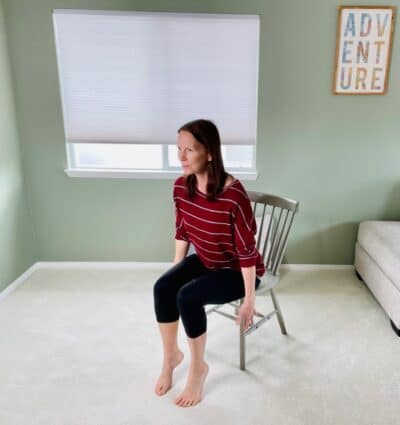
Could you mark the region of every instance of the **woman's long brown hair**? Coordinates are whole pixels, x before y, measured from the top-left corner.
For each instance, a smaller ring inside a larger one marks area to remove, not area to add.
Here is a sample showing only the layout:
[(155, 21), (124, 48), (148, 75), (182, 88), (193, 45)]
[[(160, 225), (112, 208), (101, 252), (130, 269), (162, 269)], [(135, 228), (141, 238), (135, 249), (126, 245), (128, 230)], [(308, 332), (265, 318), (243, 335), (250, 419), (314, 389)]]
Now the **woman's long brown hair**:
[[(229, 175), (224, 168), (221, 150), (221, 143), (219, 133), (217, 127), (212, 121), (204, 119), (197, 119), (199, 120), (190, 121), (179, 128), (178, 133), (181, 131), (187, 131), (191, 133), (194, 138), (206, 148), (207, 153), (210, 153), (212, 160), (207, 164), (208, 181), (206, 189), (206, 195), (208, 200), (212, 201), (216, 200), (216, 198), (222, 191), (224, 187), (226, 179)], [(195, 196), (196, 180), (195, 174), (191, 174), (185, 177), (185, 184), (190, 200)]]

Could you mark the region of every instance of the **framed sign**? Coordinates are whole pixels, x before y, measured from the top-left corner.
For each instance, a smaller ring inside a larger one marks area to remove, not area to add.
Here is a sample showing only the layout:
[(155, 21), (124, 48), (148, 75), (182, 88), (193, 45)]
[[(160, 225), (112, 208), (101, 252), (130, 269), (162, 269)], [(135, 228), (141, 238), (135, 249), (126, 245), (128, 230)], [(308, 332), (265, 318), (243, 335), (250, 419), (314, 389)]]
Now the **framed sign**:
[(394, 26), (396, 7), (370, 6), (339, 6), (338, 11), (334, 79), (333, 77), (333, 94), (383, 94), (387, 92)]

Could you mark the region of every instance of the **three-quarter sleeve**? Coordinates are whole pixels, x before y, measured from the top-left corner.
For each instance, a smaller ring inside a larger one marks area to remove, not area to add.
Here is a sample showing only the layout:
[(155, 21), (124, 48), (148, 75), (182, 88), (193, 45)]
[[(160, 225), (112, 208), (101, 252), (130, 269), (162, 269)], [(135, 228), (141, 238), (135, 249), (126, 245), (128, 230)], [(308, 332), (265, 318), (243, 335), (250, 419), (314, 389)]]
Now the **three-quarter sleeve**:
[(188, 236), (187, 236), (185, 228), (185, 223), (183, 219), (182, 214), (180, 210), (179, 199), (179, 190), (180, 182), (181, 178), (178, 178), (174, 184), (172, 196), (174, 201), (175, 211), (175, 239), (189, 242)]
[(242, 195), (233, 209), (233, 231), (235, 250), (239, 259), (240, 267), (247, 267), (256, 266), (259, 254), (256, 248), (256, 242), (255, 238), (257, 227), (250, 201), (247, 195)]
[(175, 199), (175, 215), (176, 221), (175, 219), (176, 224), (176, 228), (175, 239), (180, 240), (186, 241), (189, 242), (186, 232), (183, 218), (181, 213), (179, 209), (179, 205)]

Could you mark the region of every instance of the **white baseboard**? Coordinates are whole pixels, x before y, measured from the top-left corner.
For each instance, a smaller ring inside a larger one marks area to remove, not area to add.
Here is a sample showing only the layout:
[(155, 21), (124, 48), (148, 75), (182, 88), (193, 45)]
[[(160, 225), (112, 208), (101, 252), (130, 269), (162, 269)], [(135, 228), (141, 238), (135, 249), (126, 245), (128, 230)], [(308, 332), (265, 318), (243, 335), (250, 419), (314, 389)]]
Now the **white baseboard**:
[[(142, 270), (159, 269), (157, 268), (166, 269), (172, 266), (172, 262), (109, 262), (105, 261), (99, 262), (71, 262), (65, 261), (67, 262), (36, 262), (20, 276), (3, 290), (0, 293), (0, 302), (8, 295), (24, 282), (34, 271), (42, 269), (51, 269), (55, 270), (60, 269), (84, 269), (91, 270), (95, 269), (104, 270), (120, 270), (135, 269)], [(342, 270), (354, 270), (354, 265), (337, 265), (315, 264), (282, 264), (280, 269), (283, 271), (296, 271), (331, 270), (339, 271)]]
[(354, 265), (339, 265), (333, 264), (335, 265), (325, 264), (281, 264), (280, 269), (281, 270), (305, 271), (330, 270), (340, 271), (341, 270), (354, 270)]
[(110, 269), (112, 270), (117, 269), (121, 270), (128, 269), (136, 269), (145, 270), (155, 268), (162, 268), (172, 266), (172, 262), (114, 262), (103, 261), (99, 262), (94, 261), (82, 262), (70, 262), (66, 261), (64, 262), (38, 262), (36, 263), (40, 269), (101, 269), (99, 270)]
[(15, 290), (18, 286), (22, 285), (27, 278), (36, 270), (39, 269), (38, 264), (39, 263), (34, 263), (31, 267), (26, 270), (26, 271), (10, 284), (0, 292), (0, 302), (8, 295)]
[[(145, 270), (155, 268), (163, 268), (172, 266), (172, 262), (109, 262), (105, 261), (97, 262), (69, 262), (37, 262), (35, 265), (40, 269), (117, 269), (138, 269)], [(300, 271), (323, 270), (353, 270), (355, 265), (341, 265), (319, 264), (282, 264), (280, 268), (282, 270), (296, 270)]]

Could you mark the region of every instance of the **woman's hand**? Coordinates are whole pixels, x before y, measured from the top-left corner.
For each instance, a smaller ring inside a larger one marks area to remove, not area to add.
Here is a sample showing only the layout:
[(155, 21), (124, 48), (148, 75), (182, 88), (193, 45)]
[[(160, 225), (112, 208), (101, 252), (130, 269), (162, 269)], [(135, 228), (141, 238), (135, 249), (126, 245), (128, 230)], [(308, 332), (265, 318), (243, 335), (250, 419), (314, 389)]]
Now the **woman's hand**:
[(238, 316), (236, 320), (236, 324), (240, 325), (241, 321), (243, 324), (243, 331), (247, 331), (247, 330), (253, 323), (253, 317), (255, 313), (255, 301), (256, 300), (252, 299), (245, 298), (244, 301), (240, 307), (238, 312)]

